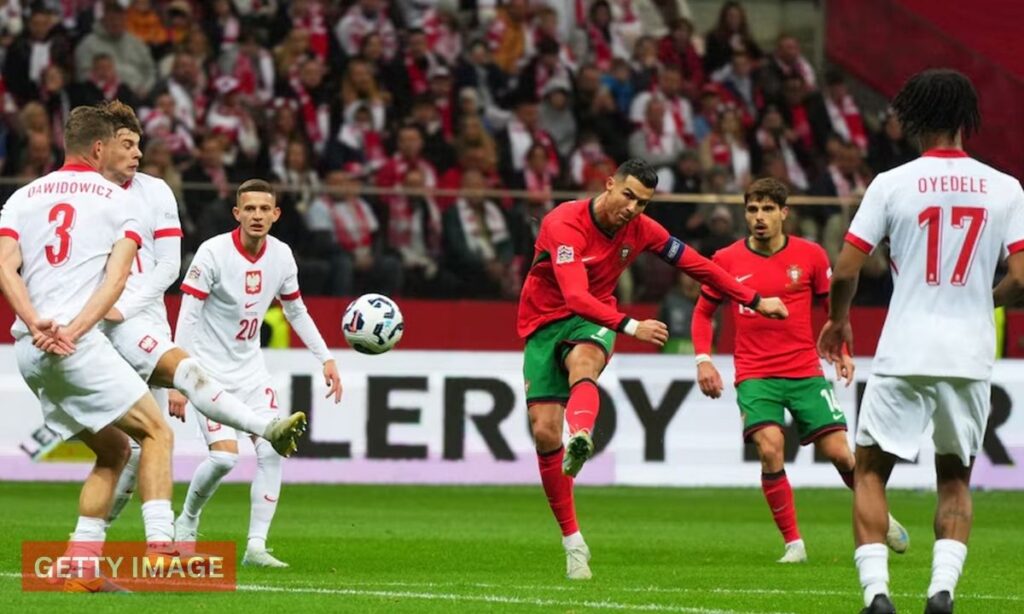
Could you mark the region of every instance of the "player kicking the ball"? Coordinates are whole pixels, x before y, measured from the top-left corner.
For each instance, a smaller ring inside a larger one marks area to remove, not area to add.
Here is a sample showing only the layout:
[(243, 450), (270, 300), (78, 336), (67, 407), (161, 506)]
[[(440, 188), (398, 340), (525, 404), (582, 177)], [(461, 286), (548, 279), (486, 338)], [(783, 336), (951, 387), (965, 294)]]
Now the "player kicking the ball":
[[(288, 246), (268, 233), (281, 214), (271, 184), (254, 178), (238, 186), (234, 214), (240, 225), (235, 231), (210, 238), (199, 247), (181, 288), (184, 293), (177, 325), (176, 342), (204, 363), (215, 377), (232, 384), (227, 391), (238, 396), (260, 416), (276, 417), (281, 401), (267, 371), (260, 348), (260, 328), (266, 312), (276, 297), (282, 301), (285, 315), (301, 339), (322, 364), (329, 397), (340, 403), (342, 388), (336, 364), (300, 296), (295, 260)], [(174, 525), (178, 542), (195, 542), (201, 510), (238, 459), (237, 430), (208, 418), (200, 426), (211, 453), (197, 469), (190, 484), (183, 510)], [(251, 512), (248, 542), (243, 564), (264, 567), (288, 567), (269, 553), (265, 545), (280, 493), (282, 458), (266, 440), (253, 437), (258, 464), (251, 489)], [(183, 418), (185, 398), (173, 391), (170, 395), (171, 413)]]
[[(128, 436), (140, 443), (139, 478), (145, 532), (150, 552), (169, 553), (173, 529), (171, 467), (173, 436), (148, 388), (95, 325), (112, 308), (124, 288), (141, 236), (137, 210), (124, 190), (103, 178), (98, 171), (119, 146), (115, 141), (115, 122), (108, 112), (94, 107), (78, 107), (72, 111), (64, 129), (65, 163), (62, 168), (36, 180), (14, 193), (0, 212), (0, 287), (18, 317), (12, 329), (19, 370), (30, 389), (39, 398), (46, 425), (63, 439), (78, 438), (96, 454), (95, 464), (84, 482), (78, 504), (79, 516), (66, 556), (95, 558), (101, 555), (115, 483), (129, 456)], [(95, 567), (77, 567), (75, 578), (65, 583), (65, 590), (95, 592), (121, 590), (97, 575)]]
[[(622, 164), (606, 182), (606, 191), (593, 199), (562, 203), (543, 219), (536, 242), (535, 255), (520, 298), (517, 327), (519, 335), (525, 339), (524, 374), (529, 417), (537, 451), (542, 484), (552, 510), (562, 530), (569, 579), (590, 579), (590, 552), (578, 528), (573, 501), (573, 480), (594, 450), (592, 434), (600, 405), (596, 380), (610, 359), (617, 331), (659, 346), (668, 338), (665, 324), (656, 320), (636, 321), (617, 309), (613, 292), (620, 275), (642, 251), (649, 251), (756, 312), (773, 317), (786, 317), (786, 308), (778, 298), (763, 298), (752, 289), (735, 281), (732, 276), (673, 237), (659, 224), (643, 214), (659, 180), (648, 163), (634, 158)], [(569, 423), (569, 444), (562, 445), (562, 421)]]
[[(926, 427), (932, 422), (938, 500), (934, 523), (935, 536), (931, 580), (927, 590), (926, 614), (945, 614), (953, 612), (954, 591), (963, 568), (972, 521), (970, 479), (973, 462), (982, 445), (990, 410), (991, 375), (996, 353), (994, 304), (1007, 305), (1019, 298), (1024, 282), (1024, 192), (1017, 180), (968, 157), (961, 144), (980, 124), (977, 95), (968, 78), (953, 70), (928, 70), (911, 77), (891, 103), (907, 135), (919, 141), (922, 157), (877, 176), (869, 186), (850, 227), (831, 282), (830, 317), (819, 337), (819, 350), (829, 361), (839, 361), (842, 344), (852, 347), (853, 337), (848, 316), (860, 269), (876, 245), (888, 238), (893, 266), (894, 290), (861, 405), (857, 430), (854, 512), (855, 558), (868, 614), (888, 614), (896, 611), (889, 597), (887, 550), (883, 544), (887, 517), (886, 484), (898, 458), (915, 459)], [(1003, 251), (1008, 252), (1009, 273), (993, 292), (991, 282)]]
[[(287, 456), (295, 449), (296, 441), (305, 428), (305, 415), (299, 412), (283, 418), (256, 414), (206, 372), (198, 361), (172, 342), (163, 296), (167, 289), (178, 277), (180, 266), (181, 230), (176, 199), (164, 180), (136, 171), (142, 154), (139, 149), (141, 127), (133, 109), (117, 100), (101, 106), (115, 121), (115, 146), (101, 171), (105, 178), (125, 188), (140, 223), (142, 242), (123, 293), (100, 327), (118, 351), (150, 386), (160, 407), (167, 405), (166, 388), (174, 388), (182, 392), (203, 415), (241, 430), (262, 436), (281, 454)], [(132, 453), (118, 482), (109, 521), (115, 520), (130, 498), (135, 486), (139, 454), (138, 445), (133, 442)]]
[[(784, 467), (784, 410), (791, 412), (803, 446), (813, 442), (818, 451), (833, 463), (846, 485), (853, 489), (854, 459), (847, 441), (845, 416), (839, 406), (831, 383), (824, 378), (813, 334), (810, 311), (815, 298), (826, 298), (831, 270), (826, 252), (820, 245), (784, 234), (782, 228), (788, 214), (786, 186), (772, 178), (754, 181), (744, 193), (745, 213), (750, 236), (714, 253), (713, 261), (745, 284), (764, 295), (779, 295), (785, 302), (791, 314), (784, 322), (761, 318), (745, 306), (739, 304), (735, 320), (736, 334), (735, 360), (737, 399), (744, 425), (743, 440), (755, 443), (762, 466), (761, 484), (764, 495), (785, 543), (785, 552), (779, 563), (798, 563), (807, 561), (806, 549), (798, 528), (793, 494)], [(723, 296), (711, 286), (703, 286), (692, 322), (699, 388), (707, 397), (720, 398), (724, 382), (710, 358), (713, 334), (712, 317)], [(887, 543), (895, 552), (906, 552), (909, 542), (905, 529), (890, 516)], [(846, 352), (835, 365), (837, 379), (844, 379), (847, 386), (853, 381), (854, 363)]]

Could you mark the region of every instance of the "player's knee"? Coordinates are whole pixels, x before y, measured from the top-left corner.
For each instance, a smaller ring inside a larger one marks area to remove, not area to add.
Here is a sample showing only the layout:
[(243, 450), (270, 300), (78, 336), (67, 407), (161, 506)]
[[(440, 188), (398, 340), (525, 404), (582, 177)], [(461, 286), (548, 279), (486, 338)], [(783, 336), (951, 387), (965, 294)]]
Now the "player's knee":
[(771, 432), (776, 429), (764, 429), (756, 439), (756, 445), (760, 458), (764, 464), (773, 466), (780, 465), (784, 462), (784, 452), (785, 442), (784, 438), (780, 432)]
[(553, 450), (559, 447), (562, 441), (562, 434), (560, 426), (548, 421), (536, 421), (532, 425), (533, 436), (537, 450), (544, 452)]
[(259, 444), (255, 447), (257, 464), (260, 467), (266, 467), (280, 464), (283, 458), (267, 441), (261, 440)]
[(147, 438), (153, 444), (162, 448), (173, 449), (174, 436), (173, 431), (169, 425), (163, 419), (147, 424)]
[(210, 452), (209, 459), (210, 462), (218, 473), (227, 474), (234, 468), (238, 460), (238, 455), (234, 453), (215, 450)]
[(123, 437), (95, 450), (96, 456), (96, 464), (104, 467), (108, 467), (117, 470), (119, 473), (130, 462), (132, 451), (127, 437)]

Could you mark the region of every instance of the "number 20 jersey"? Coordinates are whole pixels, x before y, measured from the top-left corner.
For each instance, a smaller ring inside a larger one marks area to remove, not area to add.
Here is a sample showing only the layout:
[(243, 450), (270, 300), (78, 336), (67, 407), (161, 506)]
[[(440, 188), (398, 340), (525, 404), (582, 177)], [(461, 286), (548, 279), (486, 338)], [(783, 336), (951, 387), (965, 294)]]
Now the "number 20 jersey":
[(267, 236), (262, 250), (255, 258), (243, 248), (239, 228), (232, 232), (219, 235), (207, 240), (199, 247), (181, 286), (183, 292), (203, 301), (203, 308), (189, 348), (216, 377), (234, 390), (241, 390), (265, 383), (268, 376), (260, 349), (260, 329), (265, 315), (275, 298), (285, 301), (298, 299), (300, 295), (297, 277), (297, 266), (290, 247), (272, 236)]
[[(132, 204), (126, 191), (86, 165), (67, 165), (35, 180), (15, 192), (0, 211), (0, 235), (18, 240), (23, 260), (21, 275), (26, 284), (31, 302), (40, 317), (67, 324), (80, 312), (103, 279), (108, 257), (115, 242), (126, 237), (141, 243), (140, 224), (136, 214), (138, 207)], [(18, 319), (11, 329), (16, 338), (27, 333), (27, 327)]]
[(992, 287), (995, 271), (1002, 254), (1024, 250), (1024, 191), (1017, 180), (972, 159), (960, 150), (929, 150), (918, 159), (877, 176), (868, 189), (851, 225), (845, 241), (867, 253), (885, 239), (889, 242), (894, 290), (873, 365), (873, 372), (886, 375), (953, 377), (989, 380), (995, 356), (995, 331)]

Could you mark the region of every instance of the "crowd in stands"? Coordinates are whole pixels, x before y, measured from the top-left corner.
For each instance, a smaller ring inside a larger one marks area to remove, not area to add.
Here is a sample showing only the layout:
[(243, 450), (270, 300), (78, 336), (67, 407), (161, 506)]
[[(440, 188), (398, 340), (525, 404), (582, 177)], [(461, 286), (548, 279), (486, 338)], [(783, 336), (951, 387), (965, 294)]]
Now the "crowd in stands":
[[(351, 295), (370, 289), (404, 296), (514, 298), (526, 274), (539, 221), (554, 205), (552, 190), (599, 192), (616, 165), (632, 155), (658, 167), (660, 192), (738, 194), (753, 178), (772, 175), (798, 194), (846, 196), (861, 194), (873, 176), (915, 156), (893, 117), (865, 118), (839, 72), (817, 73), (795, 37), (784, 33), (767, 49), (754, 41), (743, 5), (725, 1), (714, 24), (693, 24), (684, 0), (465, 0), (207, 0), (0, 0), (0, 168), (2, 194), (61, 165), (62, 125), (72, 107), (118, 98), (135, 106), (145, 131), (143, 171), (166, 179), (178, 196), (189, 253), (205, 238), (233, 228), (231, 183), (257, 176), (273, 179), (281, 188), (282, 217), (274, 232), (295, 248), (306, 294)], [(707, 254), (743, 235), (742, 213), (736, 206), (652, 205), (648, 213)], [(822, 242), (835, 257), (849, 217), (835, 208), (809, 207), (792, 213), (789, 231)], [(620, 289), (623, 300), (659, 300), (667, 293), (692, 292), (669, 271), (641, 259)], [(363, 186), (462, 189), (462, 196), (361, 195)], [(884, 302), (888, 267), (883, 256), (869, 273), (878, 279), (861, 295)], [(482, 195), (485, 187), (529, 190), (529, 199), (495, 199)]]

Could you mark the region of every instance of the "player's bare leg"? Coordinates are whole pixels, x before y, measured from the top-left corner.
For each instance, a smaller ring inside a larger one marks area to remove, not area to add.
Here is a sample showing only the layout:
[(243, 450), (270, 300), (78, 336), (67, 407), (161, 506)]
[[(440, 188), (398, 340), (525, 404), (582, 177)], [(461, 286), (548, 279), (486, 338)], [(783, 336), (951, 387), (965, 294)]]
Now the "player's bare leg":
[(973, 508), (969, 485), (974, 458), (971, 459), (971, 466), (965, 467), (957, 455), (935, 455), (938, 500), (934, 523), (935, 539), (931, 581), (927, 592), (928, 600), (925, 614), (944, 614), (952, 612), (955, 588), (962, 570), (967, 553), (967, 544), (973, 520)]
[[(854, 485), (854, 478), (855, 460), (848, 443), (846, 431), (834, 431), (823, 436), (814, 442), (817, 451), (832, 462), (846, 485), (853, 491)], [(886, 544), (893, 551), (899, 554), (903, 554), (908, 550), (910, 543), (909, 534), (904, 526), (889, 513), (888, 517), (889, 523), (886, 538)]]
[[(108, 426), (95, 433), (84, 431), (78, 434), (78, 438), (94, 452), (96, 460), (82, 487), (79, 503), (79, 516), (75, 530), (71, 537), (66, 555), (79, 557), (100, 556), (106, 535), (106, 519), (110, 509), (117, 480), (129, 457), (129, 439), (123, 432), (112, 426)], [(80, 567), (72, 571), (77, 577), (65, 581), (65, 590), (75, 592), (115, 592), (124, 590), (97, 575), (97, 569)]]
[(236, 439), (212, 442), (209, 447), (210, 452), (208, 456), (197, 468), (191, 480), (183, 508), (174, 525), (174, 536), (179, 548), (184, 551), (194, 551), (198, 535), (198, 529), (201, 512), (205, 504), (213, 495), (223, 479), (236, 465), (238, 457), (238, 444)]
[(140, 444), (138, 489), (142, 503), (142, 511), (147, 541), (151, 550), (159, 551), (168, 550), (173, 539), (173, 514), (170, 501), (172, 492), (171, 459), (173, 444), (173, 432), (163, 417), (153, 396), (147, 392), (114, 424)]
[(592, 433), (599, 409), (600, 400), (596, 381), (606, 364), (607, 357), (599, 346), (589, 343), (577, 343), (565, 358), (565, 366), (569, 374), (570, 396), (565, 409), (565, 418), (570, 430), (563, 463), (563, 471), (567, 476), (576, 477), (584, 464), (593, 454), (594, 448)]
[(856, 463), (854, 495), (854, 533), (856, 548), (855, 559), (864, 593), (865, 612), (869, 614), (887, 614), (895, 611), (889, 597), (888, 550), (885, 543), (889, 523), (885, 488), (897, 458), (885, 452), (879, 446), (858, 446), (855, 453)]
[(806, 549), (798, 528), (793, 492), (785, 472), (784, 463), (784, 453), (785, 441), (782, 429), (776, 425), (768, 425), (752, 433), (751, 438), (758, 452), (762, 468), (761, 483), (764, 496), (778, 528), (784, 539), (785, 545), (785, 553), (777, 562), (784, 563), (801, 563), (807, 560)]
[(267, 441), (253, 437), (253, 442), (255, 447), (257, 467), (251, 487), (250, 496), (251, 500), (250, 523), (246, 551), (242, 561), (242, 565), (261, 567), (284, 568), (290, 566), (273, 556), (266, 546), (270, 525), (276, 511), (281, 490), (283, 457), (278, 454)]
[(590, 579), (592, 575), (589, 566), (590, 552), (579, 530), (575, 512), (573, 496), (573, 478), (563, 473), (562, 462), (565, 451), (562, 442), (565, 407), (557, 403), (535, 403), (528, 407), (531, 429), (536, 447), (541, 481), (550, 506), (562, 532), (562, 540), (566, 553), (566, 578), (577, 580)]
[(290, 456), (295, 450), (297, 440), (306, 429), (306, 418), (304, 412), (295, 412), (283, 418), (260, 415), (254, 412), (228, 391), (200, 365), (197, 359), (191, 357), (182, 348), (173, 348), (161, 356), (150, 379), (151, 385), (176, 389), (186, 396), (201, 414), (217, 422), (265, 438), (282, 456)]

